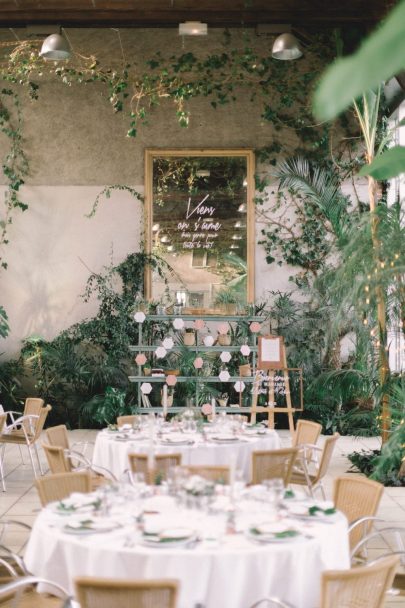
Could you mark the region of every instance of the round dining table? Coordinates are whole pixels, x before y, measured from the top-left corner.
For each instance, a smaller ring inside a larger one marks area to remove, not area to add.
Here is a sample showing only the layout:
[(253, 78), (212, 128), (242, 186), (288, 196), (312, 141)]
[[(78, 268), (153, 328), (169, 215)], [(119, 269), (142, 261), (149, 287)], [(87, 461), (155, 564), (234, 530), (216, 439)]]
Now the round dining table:
[[(200, 509), (179, 503), (177, 498), (167, 495), (156, 495), (145, 498), (133, 498), (124, 491), (109, 490), (108, 510), (97, 514), (89, 510), (100, 503), (97, 494), (73, 495), (61, 504), (53, 503), (44, 508), (35, 521), (25, 554), (26, 567), (35, 575), (59, 584), (74, 595), (74, 577), (85, 576), (118, 579), (176, 579), (179, 583), (178, 608), (248, 608), (264, 597), (278, 597), (298, 608), (314, 608), (319, 605), (321, 574), (325, 569), (349, 569), (348, 522), (341, 513), (321, 509), (314, 514), (314, 500), (311, 508), (307, 500), (290, 507), (275, 511), (264, 501), (245, 497), (243, 493), (230, 504), (224, 496), (217, 497), (209, 509)], [(153, 492), (164, 491), (157, 488)]]
[[(251, 456), (253, 451), (262, 450), (272, 450), (280, 448), (280, 440), (276, 431), (268, 429), (246, 431), (235, 436), (219, 433), (203, 433), (196, 432), (188, 433), (168, 432), (154, 438), (152, 445), (154, 454), (180, 453), (182, 458), (182, 465), (233, 466), (238, 470), (242, 471), (243, 478), (247, 481), (251, 481)], [(128, 468), (128, 453), (135, 453), (148, 454), (151, 449), (151, 441), (147, 433), (131, 432), (118, 432), (105, 429), (97, 434), (93, 455), (93, 465), (105, 468), (112, 472), (118, 480)]]

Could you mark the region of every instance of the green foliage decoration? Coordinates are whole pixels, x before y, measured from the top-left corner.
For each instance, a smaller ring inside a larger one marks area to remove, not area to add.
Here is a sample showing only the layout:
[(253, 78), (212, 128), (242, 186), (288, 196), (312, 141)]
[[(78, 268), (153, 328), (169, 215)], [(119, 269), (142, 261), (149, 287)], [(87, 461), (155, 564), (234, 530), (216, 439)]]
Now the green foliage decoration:
[(7, 263), (1, 250), (8, 244), (8, 230), (13, 221), (13, 215), (16, 210), (25, 211), (28, 209), (28, 205), (21, 200), (19, 193), (20, 188), (23, 184), (29, 168), (28, 161), (23, 149), (22, 126), (22, 117), (20, 99), (17, 93), (11, 89), (3, 88), (0, 91), (0, 132), (8, 138), (9, 142), (10, 148), (2, 163), (2, 170), (7, 182), (7, 188), (4, 197), (4, 213), (0, 221), (0, 264), (2, 268), (7, 269)]

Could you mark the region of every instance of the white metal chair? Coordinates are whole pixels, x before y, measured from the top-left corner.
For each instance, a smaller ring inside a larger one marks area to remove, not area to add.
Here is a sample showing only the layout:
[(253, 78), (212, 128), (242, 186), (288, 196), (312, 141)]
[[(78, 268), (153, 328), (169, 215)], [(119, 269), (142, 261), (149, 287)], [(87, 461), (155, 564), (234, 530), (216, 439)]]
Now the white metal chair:
[[(41, 407), (38, 414), (28, 414), (16, 419), (9, 425), (5, 428), (0, 436), (0, 445), (2, 445), (2, 451), (1, 460), (4, 461), (5, 451), (7, 445), (12, 444), (20, 446), (27, 446), (32, 468), (35, 478), (37, 477), (37, 471), (34, 462), (33, 454), (35, 454), (39, 471), (42, 476), (44, 474), (42, 468), (39, 457), (37, 444), (44, 426), (48, 413), (52, 409), (50, 405)], [(5, 489), (4, 483), (2, 488)]]
[(290, 483), (307, 486), (309, 493), (313, 498), (315, 489), (320, 488), (324, 499), (326, 499), (323, 483), (323, 479), (327, 473), (332, 456), (336, 443), (340, 436), (339, 432), (334, 435), (326, 438), (322, 449), (316, 445), (311, 445), (310, 448), (314, 453), (319, 452), (319, 460), (314, 455), (309, 466), (304, 452), (300, 460), (300, 466), (295, 466), (291, 476)]
[[(59, 585), (51, 581), (33, 576), (25, 576), (23, 577), (11, 577), (14, 579), (0, 587), (0, 604), (6, 603), (7, 607), (32, 608), (43, 608), (59, 606), (65, 608), (72, 606), (71, 597), (65, 589)], [(38, 594), (35, 587), (40, 584), (46, 585), (47, 593), (47, 597)], [(59, 599), (55, 602), (54, 598), (49, 598), (49, 593), (54, 593)]]

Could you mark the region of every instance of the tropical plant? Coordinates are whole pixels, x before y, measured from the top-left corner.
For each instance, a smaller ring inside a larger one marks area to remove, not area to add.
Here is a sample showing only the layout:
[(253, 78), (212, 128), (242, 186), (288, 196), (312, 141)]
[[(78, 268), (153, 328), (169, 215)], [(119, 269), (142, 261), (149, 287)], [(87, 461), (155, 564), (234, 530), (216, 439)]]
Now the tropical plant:
[(126, 391), (109, 386), (107, 386), (104, 395), (96, 395), (81, 406), (80, 410), (81, 422), (84, 427), (92, 427), (95, 420), (101, 427), (110, 424), (115, 424), (117, 416), (125, 415), (132, 413), (132, 408), (126, 403)]
[[(384, 152), (384, 145), (377, 141), (380, 99), (380, 84), (382, 80), (389, 78), (405, 67), (404, 53), (400, 50), (405, 51), (405, 1), (402, 0), (393, 10), (381, 28), (366, 40), (354, 56), (338, 60), (328, 71), (321, 81), (314, 98), (314, 109), (317, 116), (322, 119), (332, 119), (345, 109), (350, 103), (354, 103), (355, 111), (362, 134), (365, 148), (365, 165), (360, 172), (368, 177), (369, 205), (370, 213), (369, 226), (372, 242), (372, 258), (377, 271), (385, 261), (381, 255), (382, 242), (379, 237), (379, 222), (377, 188), (376, 179), (388, 179), (397, 175), (405, 170), (405, 148), (400, 146)], [(379, 380), (381, 389), (389, 383), (389, 366), (387, 354), (387, 316), (385, 292), (382, 285), (378, 281), (373, 294), (376, 300), (379, 346)], [(382, 390), (382, 431), (383, 441), (387, 440), (391, 424), (391, 416), (388, 393)]]

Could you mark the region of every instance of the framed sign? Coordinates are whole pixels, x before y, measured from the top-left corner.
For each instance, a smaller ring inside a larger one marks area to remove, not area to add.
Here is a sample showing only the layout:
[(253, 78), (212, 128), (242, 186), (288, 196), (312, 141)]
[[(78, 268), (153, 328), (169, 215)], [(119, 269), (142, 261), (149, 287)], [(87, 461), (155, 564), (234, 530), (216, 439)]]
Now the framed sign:
[(219, 313), (222, 303), (239, 303), (243, 305), (254, 300), (254, 214), (253, 205), (254, 183), (254, 155), (252, 150), (202, 150), (146, 150), (145, 168), (146, 228), (146, 247), (148, 253), (153, 253), (163, 258), (170, 268), (163, 280), (149, 268), (146, 278), (146, 298), (159, 301), (168, 290), (173, 302), (192, 308)]
[(269, 369), (278, 370), (286, 366), (284, 343), (283, 338), (280, 336), (264, 335), (266, 336), (259, 336), (258, 341), (258, 360), (257, 369), (271, 370)]

